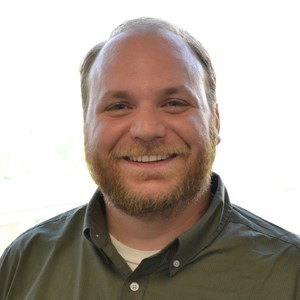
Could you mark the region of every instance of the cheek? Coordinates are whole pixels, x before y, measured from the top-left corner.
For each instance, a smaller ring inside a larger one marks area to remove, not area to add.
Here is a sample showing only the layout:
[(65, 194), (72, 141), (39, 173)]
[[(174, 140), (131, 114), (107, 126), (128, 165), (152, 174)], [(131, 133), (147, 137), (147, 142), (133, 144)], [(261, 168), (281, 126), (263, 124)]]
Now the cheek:
[(99, 122), (90, 127), (89, 134), (89, 138), (90, 144), (92, 144), (95, 148), (99, 154), (109, 154), (116, 146), (124, 134), (124, 130), (123, 126), (119, 126), (116, 124), (111, 124), (110, 122), (106, 122), (102, 121), (104, 122)]
[(181, 139), (190, 147), (197, 147), (204, 142), (209, 141), (209, 124), (203, 118), (199, 118), (199, 116), (197, 115), (193, 115), (183, 119), (178, 119), (175, 125), (174, 123), (173, 126), (174, 130)]

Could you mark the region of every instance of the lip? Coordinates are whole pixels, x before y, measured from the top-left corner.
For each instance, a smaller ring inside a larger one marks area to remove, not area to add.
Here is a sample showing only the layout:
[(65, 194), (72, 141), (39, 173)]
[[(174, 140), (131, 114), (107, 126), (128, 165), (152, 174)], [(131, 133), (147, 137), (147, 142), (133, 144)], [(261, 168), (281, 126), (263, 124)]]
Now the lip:
[(163, 161), (175, 156), (175, 154), (170, 154), (156, 155), (151, 154), (151, 155), (133, 156), (125, 157), (125, 159), (132, 162), (147, 163), (153, 163)]
[(125, 162), (129, 165), (138, 167), (143, 168), (158, 168), (163, 167), (169, 164), (178, 158), (178, 155), (174, 154), (170, 154), (172, 155), (164, 156), (160, 159), (159, 158), (154, 159), (154, 156), (150, 155), (149, 156), (133, 157), (135, 158), (124, 157), (123, 160)]

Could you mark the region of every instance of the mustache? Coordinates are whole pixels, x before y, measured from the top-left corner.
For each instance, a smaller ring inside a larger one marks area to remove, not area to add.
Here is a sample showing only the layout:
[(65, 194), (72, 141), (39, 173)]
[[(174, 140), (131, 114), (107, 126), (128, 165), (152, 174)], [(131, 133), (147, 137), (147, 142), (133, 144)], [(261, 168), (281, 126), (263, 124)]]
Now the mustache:
[(160, 155), (162, 156), (167, 155), (179, 155), (186, 156), (190, 154), (191, 152), (188, 146), (184, 145), (177, 146), (173, 145), (158, 146), (140, 145), (136, 145), (132, 146), (126, 146), (115, 149), (111, 154), (112, 158), (121, 158), (133, 156)]

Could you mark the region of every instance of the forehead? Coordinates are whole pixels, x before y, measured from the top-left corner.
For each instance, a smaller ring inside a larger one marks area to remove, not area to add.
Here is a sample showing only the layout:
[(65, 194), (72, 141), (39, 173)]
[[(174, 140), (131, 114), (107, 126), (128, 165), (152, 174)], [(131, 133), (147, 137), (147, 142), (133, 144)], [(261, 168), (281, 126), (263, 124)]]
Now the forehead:
[(162, 65), (172, 65), (173, 62), (178, 67), (183, 66), (194, 71), (203, 73), (201, 64), (187, 44), (181, 39), (173, 33), (168, 31), (148, 32), (141, 32), (127, 32), (121, 33), (109, 40), (98, 55), (91, 69), (90, 78), (113, 67), (121, 67), (125, 64), (127, 68), (136, 64), (152, 60), (157, 66), (159, 61)]

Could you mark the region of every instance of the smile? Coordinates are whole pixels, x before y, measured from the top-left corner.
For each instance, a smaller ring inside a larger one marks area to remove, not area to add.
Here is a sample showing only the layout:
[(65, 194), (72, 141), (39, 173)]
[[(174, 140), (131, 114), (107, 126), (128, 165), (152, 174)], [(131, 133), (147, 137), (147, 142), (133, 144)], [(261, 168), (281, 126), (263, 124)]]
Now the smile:
[(170, 154), (166, 155), (150, 155), (136, 156), (132, 156), (126, 157), (127, 160), (135, 162), (144, 162), (142, 163), (155, 162), (165, 160), (167, 159), (175, 156), (175, 154)]

